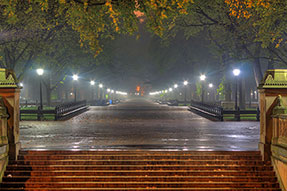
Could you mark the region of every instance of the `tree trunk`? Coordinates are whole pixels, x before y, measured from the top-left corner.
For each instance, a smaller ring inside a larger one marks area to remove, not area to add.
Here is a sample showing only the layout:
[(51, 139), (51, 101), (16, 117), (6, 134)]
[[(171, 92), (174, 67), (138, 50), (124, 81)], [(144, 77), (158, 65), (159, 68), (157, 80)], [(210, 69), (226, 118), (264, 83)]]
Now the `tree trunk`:
[(47, 105), (50, 106), (51, 106), (51, 95), (52, 91), (51, 88), (46, 88), (46, 95)]
[(231, 84), (230, 83), (226, 83), (225, 86), (225, 101), (231, 101), (231, 92), (232, 94), (231, 88)]
[(254, 74), (257, 87), (258, 87), (260, 83), (263, 78), (263, 75), (261, 67), (260, 59), (259, 56), (260, 58), (261, 49), (261, 45), (259, 42), (256, 46), (255, 52), (254, 53), (254, 57), (253, 70)]
[(274, 61), (275, 60), (272, 59), (268, 60), (268, 69), (274, 69)]

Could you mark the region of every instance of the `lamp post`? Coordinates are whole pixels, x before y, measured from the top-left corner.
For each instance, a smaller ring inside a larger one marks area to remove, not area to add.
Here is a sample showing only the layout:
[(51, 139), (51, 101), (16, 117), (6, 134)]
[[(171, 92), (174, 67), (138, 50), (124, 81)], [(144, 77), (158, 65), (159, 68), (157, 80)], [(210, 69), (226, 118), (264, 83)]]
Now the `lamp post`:
[(100, 102), (102, 102), (102, 98), (103, 90), (102, 92), (103, 86), (103, 84), (101, 83), (99, 84), (100, 92)]
[[(77, 100), (77, 92), (76, 85), (74, 82), (74, 102), (78, 101)], [(77, 80), (78, 82), (78, 75), (74, 74), (72, 78), (74, 79), (72, 80), (76, 82)]]
[(90, 83), (90, 84), (92, 88), (92, 102), (94, 99), (94, 87), (93, 86), (95, 85), (95, 81), (91, 80)]
[(187, 89), (188, 81), (185, 80), (183, 83), (185, 92), (184, 100), (184, 104), (186, 107), (186, 105), (187, 99), (186, 101), (187, 95)]
[(36, 70), (37, 73), (40, 77), (40, 109), (43, 110), (43, 106), (42, 95), (42, 75), (44, 74), (44, 70), (41, 68), (40, 68)]
[(237, 96), (238, 92), (237, 94), (238, 89), (237, 91), (238, 87), (238, 76), (239, 76), (241, 71), (239, 70), (241, 69), (235, 69), (233, 70), (233, 74), (235, 77), (235, 110), (239, 109), (238, 108), (237, 99), (238, 94)]
[(174, 97), (177, 102), (177, 92), (178, 84), (174, 84), (174, 91), (175, 89), (174, 93)]
[(211, 83), (209, 83), (209, 87), (211, 90), (211, 100), (213, 103), (214, 99), (214, 95), (213, 88), (213, 84)]
[(202, 75), (201, 74), (200, 79), (202, 82), (202, 96), (201, 94), (202, 98), (202, 103), (204, 103), (204, 82), (206, 78), (206, 76), (205, 75)]

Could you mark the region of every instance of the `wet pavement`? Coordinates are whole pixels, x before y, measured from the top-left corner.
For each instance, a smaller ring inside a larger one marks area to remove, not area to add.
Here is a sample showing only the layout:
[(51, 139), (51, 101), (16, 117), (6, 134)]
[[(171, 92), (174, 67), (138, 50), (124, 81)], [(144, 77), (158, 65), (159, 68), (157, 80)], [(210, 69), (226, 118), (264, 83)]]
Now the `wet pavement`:
[(139, 150), (137, 149), (162, 150), (245, 150), (257, 150), (259, 138), (259, 122), (215, 122), (201, 117), (187, 110), (187, 107), (171, 107), (150, 102), (144, 99), (130, 99), (115, 106), (101, 107), (98, 106), (92, 107), (86, 112), (67, 121), (54, 122), (40, 122), (22, 121), (20, 124), (20, 129), (22, 148), (29, 149), (112, 149)]

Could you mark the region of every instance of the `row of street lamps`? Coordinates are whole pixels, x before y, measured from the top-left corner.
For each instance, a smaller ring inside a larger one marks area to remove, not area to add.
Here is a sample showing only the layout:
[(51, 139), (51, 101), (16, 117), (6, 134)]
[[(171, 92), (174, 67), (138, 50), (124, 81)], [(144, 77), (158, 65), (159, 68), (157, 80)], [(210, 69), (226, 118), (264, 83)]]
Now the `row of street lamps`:
[[(235, 85), (235, 109), (239, 108), (238, 107), (237, 101), (238, 89), (238, 76), (239, 76), (241, 72), (240, 69), (237, 68), (232, 71), (234, 76), (235, 76), (236, 80)], [(173, 90), (173, 88), (169, 88), (168, 90), (164, 90), (160, 91), (151, 92), (150, 95), (156, 95), (164, 93), (172, 92)], [(184, 102), (186, 103), (187, 92), (187, 88), (186, 88), (189, 83), (186, 79), (183, 83), (183, 84), (185, 88), (184, 92), (185, 90)], [(201, 100), (203, 104), (204, 101), (204, 83), (202, 83)], [(207, 78), (206, 75), (203, 74), (199, 76), (200, 80), (200, 81), (204, 82), (206, 79)], [(209, 83), (208, 86), (209, 88), (213, 88), (214, 85), (211, 83)], [(174, 84), (174, 89), (178, 88), (178, 84)]]
[[(40, 92), (39, 90), (40, 94), (40, 109), (43, 110), (42, 87), (42, 77), (44, 73), (44, 69), (40, 68), (39, 67), (36, 71), (36, 72), (40, 77)], [(113, 89), (108, 88), (107, 91), (109, 93), (113, 94), (115, 93), (121, 95), (127, 95), (127, 93), (126, 92), (111, 90)], [(76, 84), (74, 87), (74, 100), (76, 103), (77, 99), (77, 93)], [(74, 74), (72, 77), (73, 81), (78, 81), (79, 77), (78, 75)], [(91, 86), (93, 86), (97, 83), (93, 80), (91, 80), (90, 83)], [(105, 86), (101, 83), (99, 83), (99, 88), (103, 89), (102, 88)], [(23, 83), (20, 83), (20, 86), (23, 87)]]

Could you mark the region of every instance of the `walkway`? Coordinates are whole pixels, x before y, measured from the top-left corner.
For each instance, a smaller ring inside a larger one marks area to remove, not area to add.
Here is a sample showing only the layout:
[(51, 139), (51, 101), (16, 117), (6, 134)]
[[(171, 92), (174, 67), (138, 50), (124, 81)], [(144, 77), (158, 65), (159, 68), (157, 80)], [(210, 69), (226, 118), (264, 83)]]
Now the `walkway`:
[(101, 107), (90, 107), (90, 110), (70, 120), (61, 122), (30, 122), (26, 121), (20, 123), (20, 129), (22, 148), (37, 149), (148, 149), (191, 150), (256, 150), (259, 138), (259, 122), (213, 122), (199, 116), (189, 111), (184, 107), (172, 107), (159, 105), (143, 99), (131, 99), (115, 106)]

